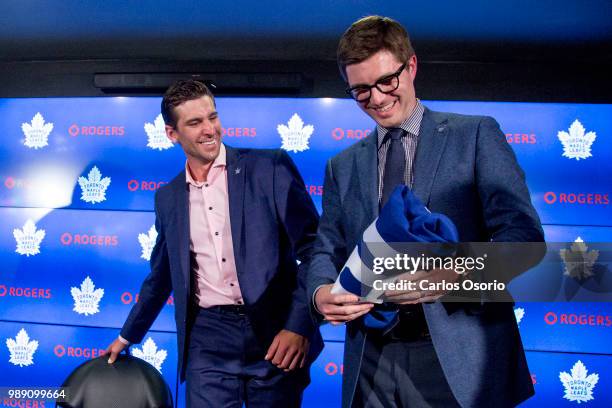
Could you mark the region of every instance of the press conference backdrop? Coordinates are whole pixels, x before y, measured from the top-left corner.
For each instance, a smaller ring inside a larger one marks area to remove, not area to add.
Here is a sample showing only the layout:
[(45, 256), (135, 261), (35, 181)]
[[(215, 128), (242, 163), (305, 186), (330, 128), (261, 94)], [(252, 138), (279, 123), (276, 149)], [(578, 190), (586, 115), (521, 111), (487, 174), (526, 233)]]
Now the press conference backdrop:
[[(131, 307), (138, 301), (138, 288), (149, 270), (148, 261), (155, 238), (153, 204), (154, 191), (172, 179), (186, 164), (182, 150), (167, 141), (159, 108), (160, 98), (117, 97), (107, 98), (0, 99), (0, 115), (0, 241), (0, 387), (57, 387), (73, 368), (88, 359), (96, 356), (115, 338)], [(454, 102), (423, 101), (430, 109), (496, 117), (526, 174), (533, 201), (550, 242), (612, 242), (612, 212), (610, 202), (612, 179), (612, 105)], [(523, 303), (514, 307), (537, 395), (522, 406), (612, 406), (612, 309), (609, 303)], [(371, 133), (374, 124), (348, 99), (217, 98), (225, 143), (234, 147), (285, 148), (299, 167), (310, 195), (320, 211), (325, 160)], [(305, 393), (304, 407), (339, 407), (344, 327), (322, 326), (326, 347), (312, 368), (312, 383)], [(172, 297), (144, 340), (131, 351), (158, 367), (174, 391), (177, 357)], [(3, 397), (0, 406), (27, 406)], [(28, 406), (45, 406), (45, 401), (30, 401)]]

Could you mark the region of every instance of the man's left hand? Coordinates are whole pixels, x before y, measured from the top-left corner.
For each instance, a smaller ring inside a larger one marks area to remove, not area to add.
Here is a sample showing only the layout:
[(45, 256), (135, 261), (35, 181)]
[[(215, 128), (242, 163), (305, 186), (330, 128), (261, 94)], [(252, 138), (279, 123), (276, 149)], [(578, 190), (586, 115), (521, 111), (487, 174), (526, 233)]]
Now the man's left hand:
[(305, 337), (291, 331), (283, 329), (274, 338), (264, 358), (279, 368), (287, 372), (295, 369), (304, 367), (309, 347), (309, 340)]
[(385, 301), (400, 304), (416, 304), (420, 303), (433, 302), (449, 292), (443, 288), (435, 289), (428, 289), (436, 286), (433, 284), (454, 283), (462, 276), (451, 269), (434, 269), (429, 271), (420, 271), (413, 273), (406, 273), (398, 276), (396, 282), (402, 280), (413, 282), (415, 290), (411, 291), (391, 290), (385, 292)]

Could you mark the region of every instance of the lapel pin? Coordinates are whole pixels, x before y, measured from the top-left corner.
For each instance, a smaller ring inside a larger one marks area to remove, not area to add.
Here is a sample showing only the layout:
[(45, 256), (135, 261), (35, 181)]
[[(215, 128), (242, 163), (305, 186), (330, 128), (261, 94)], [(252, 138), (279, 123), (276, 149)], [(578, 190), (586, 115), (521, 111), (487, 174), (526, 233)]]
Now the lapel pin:
[(235, 175), (239, 175), (241, 171), (241, 168), (236, 168), (235, 171)]

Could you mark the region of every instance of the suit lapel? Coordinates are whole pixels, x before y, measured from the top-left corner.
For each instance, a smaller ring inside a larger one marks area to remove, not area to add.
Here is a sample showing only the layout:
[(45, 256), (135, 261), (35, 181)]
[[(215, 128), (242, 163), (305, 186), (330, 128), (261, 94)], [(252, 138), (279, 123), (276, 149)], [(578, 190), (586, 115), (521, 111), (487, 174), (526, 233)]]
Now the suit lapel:
[(188, 199), (189, 189), (186, 181), (185, 170), (179, 174), (173, 187), (174, 191), (174, 198), (176, 202), (177, 209), (176, 214), (177, 220), (178, 243), (180, 264), (185, 284), (185, 288), (189, 294), (191, 273), (190, 262), (190, 236), (189, 213), (189, 203)]
[(378, 162), (377, 155), (377, 133), (375, 129), (368, 138), (360, 142), (362, 147), (357, 151), (353, 165), (357, 170), (358, 177), (355, 181), (359, 190), (361, 191), (365, 217), (368, 221), (374, 219), (378, 214), (378, 173), (377, 166)]
[(229, 211), (233, 245), (237, 269), (242, 269), (239, 263), (241, 251), (240, 250), (242, 242), (242, 224), (244, 208), (244, 191), (246, 172), (245, 161), (239, 151), (226, 145), (226, 153), (228, 193)]
[(447, 138), (448, 129), (446, 120), (437, 121), (432, 112), (426, 108), (423, 117), (420, 128), (414, 167), (414, 176), (412, 189), (416, 196), (420, 198), (425, 205), (429, 205), (429, 200), (433, 183)]

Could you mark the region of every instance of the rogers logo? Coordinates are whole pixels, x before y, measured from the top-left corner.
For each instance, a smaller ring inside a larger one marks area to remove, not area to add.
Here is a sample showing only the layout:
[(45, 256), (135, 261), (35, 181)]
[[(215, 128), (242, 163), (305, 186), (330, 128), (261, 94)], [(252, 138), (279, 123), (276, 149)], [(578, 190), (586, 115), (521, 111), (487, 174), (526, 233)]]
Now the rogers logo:
[(29, 408), (46, 408), (45, 400), (21, 399), (7, 398), (2, 399), (2, 406), (6, 407)]
[[(129, 292), (124, 292), (121, 296), (121, 302), (126, 305), (128, 305), (132, 303), (137, 303), (139, 299), (139, 293), (133, 294)], [(172, 295), (171, 295), (166, 302), (166, 304), (170, 306), (174, 306), (174, 299)]]
[(350, 129), (334, 128), (331, 133), (332, 138), (336, 140), (341, 140), (345, 138), (348, 139), (362, 139), (366, 137), (371, 133), (371, 129)]
[(15, 187), (15, 180), (11, 177), (7, 177), (4, 183), (4, 184), (6, 188), (11, 189), (14, 187)]
[(505, 133), (506, 139), (509, 144), (536, 144), (536, 135), (534, 134), (518, 133)]
[(45, 299), (49, 299), (52, 297), (51, 288), (41, 288), (19, 287), (8, 287), (4, 285), (0, 285), (0, 297), (10, 296), (13, 297), (41, 298)]
[(73, 234), (66, 232), (60, 236), (60, 240), (63, 245), (83, 245), (106, 246), (116, 246), (119, 244), (117, 235), (99, 235), (77, 234)]
[(558, 319), (557, 315), (553, 312), (548, 312), (544, 317), (545, 322), (550, 325), (553, 325), (557, 323)]
[(4, 185), (7, 189), (20, 188), (31, 188), (32, 186), (30, 182), (24, 179), (17, 179), (11, 176), (8, 176), (4, 181)]
[(555, 203), (566, 204), (593, 205), (609, 205), (609, 198), (608, 194), (592, 193), (557, 193), (550, 191), (544, 194), (543, 198), (546, 203), (550, 205)]
[(323, 194), (323, 186), (321, 185), (306, 185), (306, 189), (310, 196), (322, 196)]
[(81, 126), (74, 124), (69, 127), (68, 131), (71, 136), (74, 137), (81, 135), (84, 136), (112, 136), (121, 137), (125, 135), (125, 130), (124, 126), (107, 126), (103, 125), (95, 126)]
[(95, 358), (102, 355), (105, 350), (96, 348), (78, 347), (66, 346), (59, 344), (53, 349), (55, 355), (59, 358), (65, 357), (86, 358)]
[(612, 326), (612, 317), (608, 315), (582, 314), (564, 313), (558, 315), (554, 312), (550, 311), (544, 315), (544, 321), (549, 325), (559, 324), (589, 326), (601, 326), (608, 327)]
[(338, 374), (342, 375), (343, 373), (343, 364), (339, 365), (333, 362), (330, 362), (325, 365), (324, 369), (326, 374), (330, 376), (336, 375)]
[(140, 181), (132, 179), (127, 184), (128, 190), (133, 192), (138, 190), (147, 191), (155, 191), (167, 183), (168, 182), (162, 181)]
[(251, 137), (249, 138), (255, 137), (257, 133), (256, 128), (235, 128), (232, 127), (228, 128), (222, 128), (222, 135), (223, 137), (227, 136), (228, 137)]

